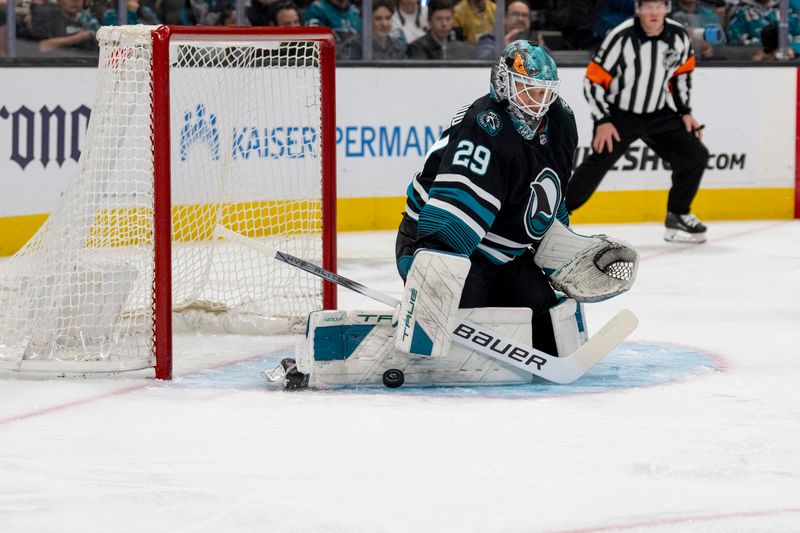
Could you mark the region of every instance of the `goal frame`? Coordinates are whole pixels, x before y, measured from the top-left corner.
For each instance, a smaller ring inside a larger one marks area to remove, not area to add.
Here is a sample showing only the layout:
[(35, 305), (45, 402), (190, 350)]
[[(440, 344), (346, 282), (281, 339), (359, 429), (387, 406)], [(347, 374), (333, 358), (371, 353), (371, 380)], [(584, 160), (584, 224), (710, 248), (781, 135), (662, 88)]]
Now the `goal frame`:
[[(154, 219), (153, 224), (154, 240), (153, 321), (155, 361), (155, 378), (169, 381), (172, 377), (173, 358), (172, 347), (172, 276), (171, 199), (170, 90), (169, 46), (173, 37), (181, 37), (206, 39), (255, 36), (261, 39), (279, 40), (284, 39), (317, 41), (320, 47), (320, 92), (321, 120), (320, 133), (322, 196), (321, 200), (322, 220), (322, 267), (335, 273), (336, 265), (336, 148), (335, 99), (335, 47), (333, 35), (329, 29), (316, 27), (226, 27), (160, 26), (152, 31), (151, 87), (151, 114), (152, 120), (151, 143), (153, 150)], [(337, 305), (336, 285), (324, 280), (322, 287), (322, 304), (324, 309), (335, 309)]]

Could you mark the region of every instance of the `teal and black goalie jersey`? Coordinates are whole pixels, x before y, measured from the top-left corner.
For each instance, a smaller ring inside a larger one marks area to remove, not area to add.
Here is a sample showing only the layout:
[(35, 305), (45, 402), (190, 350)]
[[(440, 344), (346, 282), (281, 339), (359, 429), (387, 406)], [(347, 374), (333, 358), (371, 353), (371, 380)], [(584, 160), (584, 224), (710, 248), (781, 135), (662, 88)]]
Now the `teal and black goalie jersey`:
[(449, 126), (428, 152), (422, 172), (416, 174), (407, 190), (406, 215), (418, 222), (417, 242), (426, 247), (443, 249), (470, 256), (477, 253), (497, 264), (506, 263), (523, 254), (529, 246), (536, 246), (556, 218), (567, 224), (568, 220), (564, 199), (577, 143), (577, 130), (572, 109), (560, 98), (550, 106), (533, 140), (525, 140), (515, 129), (509, 114), (502, 105), (492, 101), (488, 95), (458, 111)]

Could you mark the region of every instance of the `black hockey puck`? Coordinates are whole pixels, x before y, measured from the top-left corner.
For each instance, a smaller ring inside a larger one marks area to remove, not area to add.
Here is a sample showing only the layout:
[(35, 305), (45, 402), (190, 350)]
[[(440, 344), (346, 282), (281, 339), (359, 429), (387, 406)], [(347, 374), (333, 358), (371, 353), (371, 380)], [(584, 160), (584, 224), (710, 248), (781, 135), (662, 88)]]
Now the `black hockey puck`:
[(395, 369), (391, 369), (384, 372), (382, 377), (383, 383), (387, 388), (397, 388), (404, 384), (404, 375), (402, 371)]

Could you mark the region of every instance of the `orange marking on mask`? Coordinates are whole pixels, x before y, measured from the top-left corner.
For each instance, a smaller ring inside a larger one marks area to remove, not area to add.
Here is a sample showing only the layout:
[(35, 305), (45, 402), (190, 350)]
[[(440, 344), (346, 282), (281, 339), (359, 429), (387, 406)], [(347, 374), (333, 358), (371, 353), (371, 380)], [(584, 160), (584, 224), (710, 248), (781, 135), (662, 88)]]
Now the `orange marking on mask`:
[(527, 76), (527, 73), (524, 66), (522, 58), (518, 52), (515, 56), (513, 65), (513, 69), (518, 73)]

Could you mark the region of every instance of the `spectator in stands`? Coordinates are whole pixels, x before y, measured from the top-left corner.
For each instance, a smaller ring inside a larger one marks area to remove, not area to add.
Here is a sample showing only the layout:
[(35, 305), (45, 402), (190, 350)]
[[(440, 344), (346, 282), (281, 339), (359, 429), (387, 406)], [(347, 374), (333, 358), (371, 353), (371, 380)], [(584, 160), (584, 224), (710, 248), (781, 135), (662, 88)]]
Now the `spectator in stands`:
[(33, 15), (37, 8), (36, 6), (42, 4), (42, 0), (32, 0), (28, 5), (24, 7), (24, 14), (22, 15), (21, 24), (18, 24), (16, 30), (17, 38), (32, 40), (38, 40), (32, 35), (33, 23)]
[(479, 37), (484, 34), (493, 32), (496, 15), (496, 7), (494, 2), (490, 0), (460, 0), (455, 6), (453, 12), (454, 26), (463, 30), (463, 37), (465, 41), (472, 44), (476, 43)]
[[(700, 51), (700, 57), (705, 58), (711, 58), (714, 54), (713, 44), (707, 38), (704, 34), (707, 30), (721, 35), (723, 30), (721, 21), (717, 13), (708, 7), (699, 5), (697, 0), (677, 0), (675, 7), (670, 17), (683, 25), (692, 39), (692, 45), (696, 51)], [(718, 39), (721, 41), (725, 39)]]
[(778, 59), (779, 45), (779, 33), (778, 26), (774, 24), (770, 24), (761, 30), (761, 36), (762, 48), (751, 58), (755, 61), (772, 61)]
[(428, 15), (427, 6), (422, 6), (420, 0), (398, 0), (397, 4), (397, 8), (392, 17), (392, 36), (401, 39), (406, 43), (410, 43), (425, 35), (428, 28)]
[(301, 26), (300, 19), (299, 9), (295, 3), (290, 0), (280, 0), (277, 2), (273, 3), (271, 8), (272, 14), (270, 18), (270, 24), (279, 27)]
[(719, 18), (724, 29), (727, 28), (728, 23), (732, 16), (733, 12), (738, 4), (740, 0), (701, 0), (700, 4), (713, 10)]
[(156, 0), (155, 5), (155, 10), (159, 17), (165, 24), (176, 25), (190, 25), (194, 24), (191, 10), (188, 4), (187, 0)]
[[(538, 41), (531, 32), (531, 11), (528, 0), (509, 0), (506, 4), (505, 8), (504, 31), (504, 47), (516, 40)], [(493, 32), (480, 35), (476, 47), (476, 58), (481, 59), (496, 59), (498, 55), (495, 45), (495, 36)]]
[(88, 10), (84, 9), (82, 0), (59, 0), (55, 6), (43, 4), (32, 4), (31, 23), (31, 33), (33, 37), (39, 39), (39, 50), (44, 53), (51, 52), (60, 48), (74, 48), (93, 51), (98, 49), (95, 33), (99, 27), (99, 22)]
[(190, 12), (189, 16), (195, 25), (222, 25), (224, 21), (223, 16), (223, 12), (230, 4), (230, 0), (188, 0), (190, 8)]
[(608, 0), (603, 7), (596, 25), (595, 26), (595, 34), (599, 39), (603, 39), (609, 30), (615, 27), (624, 21), (634, 16), (635, 12), (634, 0)]
[(26, 0), (22, 5), (22, 15), (21, 24), (18, 24), (16, 30), (17, 38), (38, 41), (42, 39), (33, 32), (40, 30), (34, 28), (34, 18), (39, 26), (40, 21), (48, 17), (53, 17), (57, 7), (54, 0), (30, 0), (30, 3)]
[[(139, 0), (127, 0), (127, 24), (139, 24), (156, 25), (160, 24), (160, 20), (154, 11), (149, 7), (140, 3)], [(118, 25), (118, 10), (114, 7), (105, 11), (102, 23), (104, 25)]]
[(245, 13), (251, 25), (256, 26), (267, 26), (272, 24), (273, 20), (273, 15), (272, 10), (277, 0), (252, 0), (250, 6), (247, 7)]
[(509, 0), (506, 4), (504, 26), (505, 31), (504, 40), (504, 46), (506, 46), (515, 40), (534, 40), (531, 30), (531, 9), (528, 0)]
[(549, 47), (554, 49), (587, 50), (593, 49), (599, 44), (600, 40), (595, 34), (595, 26), (600, 18), (601, 8), (605, 6), (605, 0), (571, 0), (567, 2), (554, 2), (551, 7), (536, 9), (537, 5), (531, 6), (535, 10), (532, 14), (534, 34), (537, 30), (554, 31), (560, 32), (560, 44), (557, 37), (551, 36), (546, 33), (542, 34), (544, 43)]
[(235, 4), (229, 1), (224, 3), (221, 12), (221, 25), (226, 26), (234, 26), (238, 25), (237, 14), (237, 10)]
[(302, 18), (305, 25), (310, 26), (322, 26), (330, 28), (333, 32), (336, 43), (336, 59), (352, 59), (358, 57), (361, 51), (360, 42), (360, 35), (362, 31), (362, 20), (358, 9), (350, 3), (350, 0), (315, 0), (305, 11)]
[[(770, 25), (778, 25), (779, 13), (779, 8), (776, 0), (742, 0), (735, 10), (727, 29), (730, 43), (747, 46), (762, 46), (761, 33), (763, 29)], [(800, 54), (800, 15), (798, 11), (796, 2), (791, 2), (789, 8), (789, 15), (788, 28), (790, 40), (791, 54), (796, 55)]]
[(372, 50), (372, 57), (376, 60), (396, 60), (406, 58), (407, 46), (404, 40), (391, 36), (392, 28), (392, 18), (394, 13), (394, 9), (392, 0), (374, 0), (372, 4), (372, 33), (373, 37)]
[[(118, 9), (118, 2), (111, 0), (84, 0), (84, 5), (93, 16), (102, 24), (106, 13), (110, 9)], [(51, 0), (46, 0), (46, 3), (50, 3)]]
[(453, 23), (453, 4), (448, 0), (430, 0), (428, 4), (428, 16), (429, 30), (424, 36), (416, 40), (409, 45), (408, 54), (411, 59), (427, 59), (431, 60), (454, 59), (470, 59), (474, 57), (474, 47), (455, 38)]

